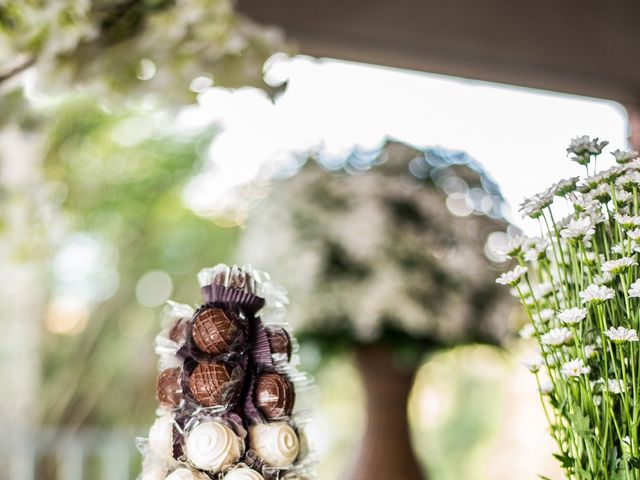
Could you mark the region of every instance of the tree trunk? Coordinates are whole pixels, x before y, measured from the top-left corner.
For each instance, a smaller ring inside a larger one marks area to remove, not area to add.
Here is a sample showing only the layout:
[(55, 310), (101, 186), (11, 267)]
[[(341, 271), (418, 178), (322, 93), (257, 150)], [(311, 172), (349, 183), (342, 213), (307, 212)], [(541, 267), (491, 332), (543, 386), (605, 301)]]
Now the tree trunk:
[(38, 396), (40, 385), (40, 346), (42, 313), (46, 292), (46, 268), (47, 250), (46, 228), (42, 228), (42, 223), (50, 220), (39, 217), (44, 208), (36, 202), (41, 197), (43, 181), (41, 169), (42, 157), (38, 135), (27, 132), (15, 126), (6, 126), (0, 130), (0, 190), (4, 195), (3, 215), (4, 227), (0, 240), (0, 268), (5, 281), (0, 296), (3, 331), (0, 337), (0, 372), (5, 394), (0, 399), (0, 424), (5, 432), (33, 427), (39, 420)]
[(426, 480), (412, 449), (407, 413), (407, 401), (413, 382), (415, 370), (400, 368), (395, 361), (391, 350), (379, 345), (371, 346), (361, 346), (356, 349), (356, 357), (361, 374), (365, 391), (367, 407), (367, 417), (365, 431), (356, 459), (349, 476), (349, 480)]

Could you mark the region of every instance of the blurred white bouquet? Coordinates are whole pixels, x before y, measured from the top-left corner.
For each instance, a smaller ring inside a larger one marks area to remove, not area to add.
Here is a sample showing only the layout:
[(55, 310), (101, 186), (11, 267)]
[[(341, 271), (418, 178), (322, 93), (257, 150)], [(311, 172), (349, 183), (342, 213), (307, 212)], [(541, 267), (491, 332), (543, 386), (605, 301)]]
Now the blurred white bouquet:
[[(560, 450), (555, 456), (560, 460), (568, 478), (581, 480), (624, 479), (640, 479), (639, 425), (640, 419), (640, 361), (637, 330), (640, 319), (640, 270), (638, 266), (640, 247), (640, 163), (637, 152), (611, 152), (618, 165), (600, 172), (596, 172), (596, 160), (608, 142), (586, 137), (575, 138), (567, 150), (572, 160), (586, 168), (587, 176), (561, 180), (543, 192), (525, 200), (521, 209), (525, 215), (539, 220), (542, 233), (538, 238), (513, 238), (506, 254), (519, 263), (513, 270), (500, 276), (497, 282), (511, 287), (520, 298), (531, 320), (521, 333), (526, 337), (534, 337), (538, 343), (540, 356), (528, 362), (527, 367), (536, 375), (541, 395), (549, 400), (543, 403), (552, 434)], [(566, 218), (556, 219), (558, 208), (569, 208)]]
[(486, 240), (496, 232), (503, 236), (507, 224), (503, 217), (504, 202), (497, 187), (476, 162), (464, 153), (444, 150), (419, 150), (404, 144), (389, 142), (382, 148), (368, 153), (357, 149), (340, 159), (319, 157), (307, 163), (296, 176), (278, 182), (258, 215), (250, 220), (238, 256), (243, 260), (273, 271), (283, 282), (296, 302), (290, 311), (292, 321), (303, 337), (312, 339), (329, 348), (384, 342), (407, 352), (413, 347), (420, 353), (432, 346), (444, 346), (477, 341), (496, 343), (507, 331), (507, 318), (512, 305), (492, 280), (500, 267), (487, 258), (485, 251)]

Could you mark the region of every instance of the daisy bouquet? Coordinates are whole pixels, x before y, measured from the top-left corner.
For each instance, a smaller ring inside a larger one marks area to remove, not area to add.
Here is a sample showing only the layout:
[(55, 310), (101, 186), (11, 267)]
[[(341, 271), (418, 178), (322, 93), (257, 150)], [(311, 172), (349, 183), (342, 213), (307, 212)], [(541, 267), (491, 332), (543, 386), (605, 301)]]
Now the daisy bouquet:
[[(567, 151), (571, 159), (586, 169), (586, 176), (561, 180), (543, 192), (525, 200), (521, 206), (523, 214), (539, 221), (542, 236), (534, 238), (512, 237), (504, 254), (518, 263), (514, 269), (500, 276), (496, 282), (511, 287), (514, 294), (519, 297), (531, 322), (523, 328), (520, 335), (536, 339), (539, 355), (526, 364), (536, 378), (552, 436), (560, 449), (556, 454), (568, 478), (583, 480), (640, 480), (640, 350), (637, 333), (640, 321), (640, 267), (638, 263), (640, 248), (640, 165), (637, 152), (612, 151), (617, 165), (597, 173), (596, 162), (608, 142), (583, 136), (573, 139)], [(562, 208), (569, 213), (559, 219)]]

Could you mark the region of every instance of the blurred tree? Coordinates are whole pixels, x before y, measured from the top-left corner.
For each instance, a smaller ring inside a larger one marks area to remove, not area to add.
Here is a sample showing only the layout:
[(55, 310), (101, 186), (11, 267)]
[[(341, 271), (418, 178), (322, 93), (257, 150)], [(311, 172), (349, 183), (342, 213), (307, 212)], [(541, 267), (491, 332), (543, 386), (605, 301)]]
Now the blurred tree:
[[(395, 475), (406, 480), (424, 478), (412, 453), (405, 408), (418, 363), (423, 354), (441, 348), (478, 342), (497, 344), (508, 334), (508, 314), (514, 307), (509, 296), (499, 291), (494, 280), (500, 264), (487, 256), (492, 238), (505, 238), (504, 201), (496, 184), (476, 161), (464, 153), (433, 148), (423, 150), (390, 140), (379, 149), (365, 152), (355, 147), (348, 156), (335, 158), (319, 155), (305, 165), (296, 176), (278, 184), (259, 215), (250, 220), (238, 255), (242, 260), (258, 264), (280, 278), (296, 301), (289, 312), (292, 323), (302, 333), (300, 338), (315, 342), (325, 353), (347, 348), (355, 351), (368, 405), (367, 429), (360, 446), (360, 452), (349, 477), (353, 480), (385, 479)], [(270, 244), (268, 251), (260, 246)]]
[[(154, 411), (155, 371), (153, 348), (157, 312), (150, 308), (161, 304), (172, 293), (181, 300), (195, 302), (196, 274), (203, 264), (229, 260), (237, 235), (237, 229), (218, 227), (213, 221), (196, 216), (180, 199), (184, 185), (200, 168), (215, 129), (191, 135), (172, 133), (172, 122), (164, 114), (153, 118), (147, 111), (135, 110), (108, 112), (93, 99), (82, 95), (36, 113), (25, 103), (20, 110), (22, 119), (15, 126), (0, 128), (2, 178), (2, 235), (0, 243), (0, 262), (11, 283), (2, 291), (3, 310), (2, 377), (11, 392), (1, 403), (3, 429), (46, 426), (75, 429), (88, 426), (107, 428), (148, 424)], [(33, 135), (20, 127), (33, 121), (42, 123)], [(0, 102), (23, 103), (20, 95), (0, 97)], [(38, 478), (50, 478), (48, 470), (41, 470)], [(144, 282), (155, 277), (165, 282)]]
[(193, 92), (203, 88), (215, 81), (217, 85), (232, 86), (253, 85), (268, 89), (263, 80), (262, 67), (266, 59), (276, 50), (286, 48), (278, 30), (257, 25), (235, 13), (232, 0), (64, 0), (53, 2), (37, 0), (8, 0), (0, 4), (0, 84), (33, 66), (42, 90), (49, 93), (56, 89), (65, 91), (71, 83), (126, 97), (161, 90), (163, 98), (181, 101), (193, 98)]
[[(204, 144), (211, 140), (212, 130), (190, 138), (149, 129), (150, 112), (135, 109), (142, 104), (177, 106), (194, 100), (196, 93), (213, 84), (225, 86), (255, 85), (274, 93), (262, 80), (263, 63), (272, 53), (285, 49), (281, 35), (235, 14), (231, 0), (64, 0), (53, 2), (38, 0), (0, 1), (0, 180), (1, 210), (0, 262), (11, 284), (1, 292), (3, 304), (0, 374), (12, 393), (0, 400), (0, 424), (14, 432), (42, 423), (76, 426), (86, 423), (104, 425), (131, 420), (147, 423), (140, 413), (151, 414), (151, 377), (143, 353), (152, 347), (149, 338), (134, 340), (148, 332), (151, 312), (134, 301), (138, 279), (153, 268), (160, 271), (147, 277), (146, 286), (173, 281), (180, 300), (183, 274), (189, 279), (202, 262), (226, 260), (226, 247), (235, 237), (233, 230), (222, 230), (186, 210), (180, 199), (180, 188), (199, 166)], [(55, 273), (70, 257), (75, 261), (72, 285)], [(92, 253), (104, 261), (89, 268)], [(81, 291), (87, 295), (79, 300), (69, 293)], [(64, 97), (80, 92), (86, 96), (69, 100)], [(53, 334), (43, 335), (43, 325)]]

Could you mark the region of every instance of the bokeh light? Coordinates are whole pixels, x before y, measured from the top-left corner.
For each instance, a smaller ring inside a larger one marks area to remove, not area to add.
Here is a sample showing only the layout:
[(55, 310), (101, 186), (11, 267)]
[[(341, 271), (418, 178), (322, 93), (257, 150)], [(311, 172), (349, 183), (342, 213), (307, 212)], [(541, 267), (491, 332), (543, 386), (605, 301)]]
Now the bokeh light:
[(138, 280), (135, 292), (136, 298), (141, 305), (149, 307), (155, 307), (164, 304), (170, 297), (173, 290), (173, 283), (171, 277), (164, 271), (155, 270), (146, 273)]

